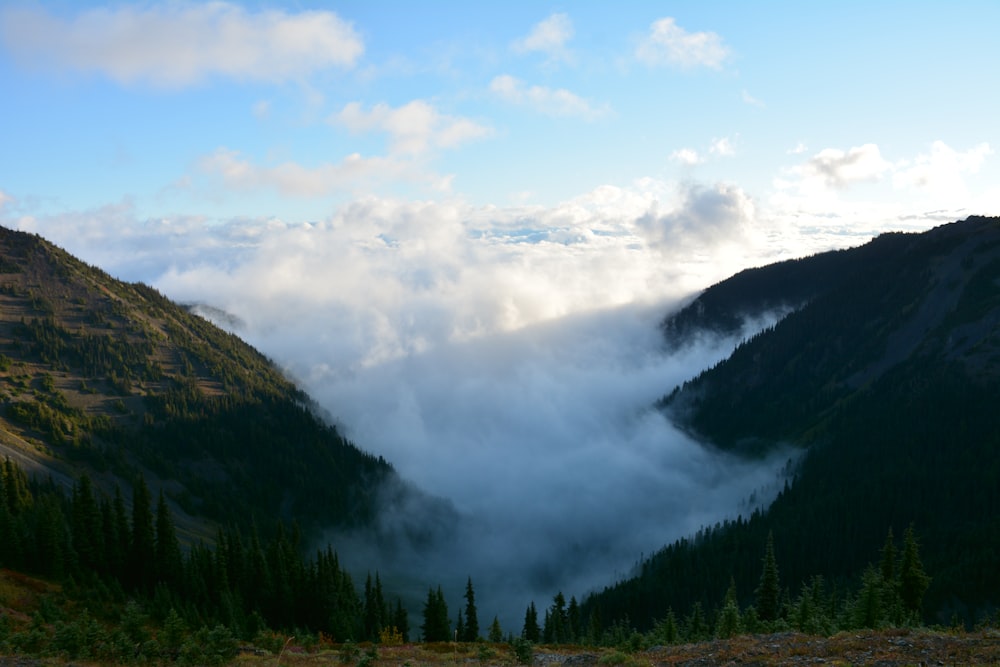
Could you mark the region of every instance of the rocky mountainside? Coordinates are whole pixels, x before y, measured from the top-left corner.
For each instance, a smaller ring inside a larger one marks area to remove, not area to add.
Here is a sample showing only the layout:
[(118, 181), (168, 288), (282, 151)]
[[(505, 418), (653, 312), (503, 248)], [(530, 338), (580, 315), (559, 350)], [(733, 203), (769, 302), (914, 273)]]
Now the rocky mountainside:
[(726, 362), (701, 374), (664, 402), (680, 420), (717, 445), (729, 447), (798, 437), (832, 417), (837, 407), (866, 392), (889, 372), (914, 365), (924, 370), (947, 368), (972, 383), (992, 384), (1000, 373), (1000, 219), (972, 218), (919, 234), (887, 234), (858, 249), (833, 252), (744, 272), (707, 290), (681, 312), (664, 321), (664, 333), (672, 340), (701, 328), (731, 331), (733, 322), (781, 309), (791, 312), (779, 325), (743, 343)]
[(671, 608), (682, 615), (696, 603), (709, 610), (719, 605), (732, 581), (742, 606), (753, 604), (767, 538), (771, 533), (783, 583), (792, 596), (816, 574), (839, 586), (855, 586), (892, 529), (897, 536), (911, 525), (919, 537), (926, 568), (932, 579), (922, 608), (926, 618), (946, 623), (954, 616), (971, 624), (991, 615), (1000, 602), (1000, 572), (995, 563), (1000, 536), (1000, 262), (1000, 219), (975, 217), (918, 234), (887, 234), (861, 247), (746, 271), (709, 289), (663, 323), (665, 336), (675, 346), (698, 334), (735, 331), (743, 318), (785, 312), (775, 325), (744, 341), (728, 358), (671, 392), (660, 406), (679, 425), (705, 444), (751, 458), (789, 445), (801, 453), (784, 490), (768, 510), (703, 530), (696, 538), (672, 544), (644, 562), (634, 576), (589, 599), (583, 608), (648, 627)]
[(191, 531), (201, 524), (183, 516), (205, 518), (211, 523), (269, 530), (278, 518), (297, 520), (305, 528), (333, 525), (363, 525), (373, 519), (379, 484), (395, 474), (385, 461), (361, 451), (315, 415), (308, 399), (268, 359), (234, 336), (223, 331), (145, 285), (121, 282), (78, 260), (37, 236), (0, 228), (0, 455), (14, 458), (22, 468), (67, 484), (83, 469), (108, 490), (117, 483), (127, 489), (136, 475), (142, 473), (154, 491), (163, 489)]

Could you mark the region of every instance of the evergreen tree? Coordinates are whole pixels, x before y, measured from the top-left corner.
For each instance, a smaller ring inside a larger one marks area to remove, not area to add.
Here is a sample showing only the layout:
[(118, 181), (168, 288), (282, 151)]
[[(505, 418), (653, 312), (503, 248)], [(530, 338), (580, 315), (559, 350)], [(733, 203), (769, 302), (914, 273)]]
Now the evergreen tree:
[(111, 571), (122, 584), (129, 585), (129, 567), (132, 539), (132, 535), (123, 496), (120, 487), (116, 485), (112, 508), (114, 531), (117, 541), (117, 546), (106, 546), (109, 562), (118, 565), (119, 569)]
[(395, 609), (393, 615), (393, 625), (400, 634), (404, 642), (409, 642), (409, 626), (408, 615), (400, 600), (397, 597)]
[(100, 509), (94, 498), (91, 481), (88, 475), (83, 474), (74, 486), (72, 497), (71, 524), (72, 543), (80, 566), (88, 571), (99, 571), (105, 558), (103, 546), (103, 535)]
[(780, 598), (781, 594), (778, 568), (774, 552), (773, 533), (769, 532), (767, 539), (762, 574), (756, 591), (757, 603), (756, 607), (760, 620), (768, 622), (774, 621), (778, 618), (780, 610)]
[(465, 634), (466, 630), (461, 609), (459, 609), (457, 613), (457, 618), (455, 627), (455, 631), (454, 635), (455, 641), (464, 641)]
[(537, 612), (534, 602), (532, 601), (526, 611), (525, 618), (522, 630), (521, 637), (528, 641), (536, 643), (540, 641), (541, 637), (541, 630), (539, 626)]
[(672, 608), (668, 608), (666, 616), (657, 624), (655, 629), (657, 638), (665, 644), (676, 644), (679, 640), (679, 631), (676, 617)]
[(447, 607), (441, 587), (439, 585), (437, 590), (429, 589), (423, 612), (424, 620), (421, 628), (425, 642), (438, 642), (450, 640), (450, 625)]
[(686, 621), (686, 637), (688, 642), (697, 642), (708, 638), (709, 629), (701, 601), (697, 601), (692, 605), (692, 609)]
[(179, 587), (182, 574), (182, 558), (173, 521), (162, 490), (159, 495), (156, 517), (155, 536), (155, 570), (156, 578), (172, 589)]
[(499, 643), (503, 641), (503, 635), (501, 626), (497, 616), (495, 616), (491, 624), (488, 636), (488, 640), (492, 643)]
[(861, 588), (851, 608), (851, 614), (853, 626), (863, 628), (879, 628), (885, 624), (884, 593), (884, 581), (879, 570), (869, 564), (863, 575)]
[(930, 583), (930, 578), (925, 572), (919, 554), (919, 548), (912, 523), (905, 531), (903, 549), (899, 569), (899, 590), (903, 605), (905, 609), (919, 619), (922, 608), (923, 597)]
[(472, 642), (476, 641), (479, 637), (479, 628), (475, 598), (471, 577), (468, 577), (465, 595), (466, 602), (465, 611), (465, 624), (464, 633), (461, 638), (465, 641)]
[(543, 634), (547, 643), (561, 644), (567, 641), (568, 620), (565, 599), (561, 591), (554, 596), (552, 605), (550, 609), (547, 613)]
[(892, 528), (890, 527), (884, 544), (881, 551), (881, 557), (880, 566), (882, 578), (886, 582), (894, 582), (896, 578), (895, 570), (897, 555), (894, 540)]
[(737, 601), (735, 581), (731, 577), (730, 586), (725, 597), (721, 611), (720, 610), (716, 628), (716, 636), (720, 638), (729, 638), (739, 634), (742, 628), (739, 606)]
[(582, 633), (580, 614), (580, 609), (575, 596), (571, 596), (567, 614), (567, 642), (574, 643), (579, 641)]
[(152, 593), (155, 558), (155, 541), (150, 494), (141, 474), (133, 485), (131, 541), (127, 567), (129, 585), (146, 593)]
[(379, 598), (379, 592), (373, 582), (372, 575), (368, 573), (365, 584), (364, 597), (364, 637), (366, 641), (377, 642), (379, 638), (382, 628), (382, 621), (381, 616), (382, 606), (382, 602)]

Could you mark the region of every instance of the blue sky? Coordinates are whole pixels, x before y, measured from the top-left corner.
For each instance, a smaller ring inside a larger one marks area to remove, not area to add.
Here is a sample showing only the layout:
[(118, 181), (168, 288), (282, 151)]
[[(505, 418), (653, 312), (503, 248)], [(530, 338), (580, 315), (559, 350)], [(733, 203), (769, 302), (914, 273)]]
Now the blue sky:
[[(974, 214), (1000, 214), (1000, 104), (997, 2), (372, 2), (8, 2), (0, 10), (0, 224), (38, 233), (119, 277), (149, 282), (174, 299), (221, 307), (242, 321), (237, 332), (277, 361), (331, 412), (354, 441), (392, 460), (406, 477), (455, 501), (502, 543), (523, 545), (563, 535), (566, 545), (604, 551), (560, 586), (598, 585), (662, 543), (733, 512), (738, 500), (775, 471), (733, 472), (737, 463), (714, 459), (645, 409), (663, 393), (724, 354), (726, 342), (674, 356), (661, 349), (654, 324), (680, 299), (747, 266), (860, 243), (885, 230), (917, 231)], [(561, 572), (556, 548), (529, 558), (538, 571)], [(465, 558), (505, 577), (506, 565), (484, 551)], [(502, 583), (496, 587), (523, 596), (541, 591)], [(589, 504), (572, 493), (579, 488), (601, 490)], [(523, 521), (523, 504), (548, 510)]]
[(12, 3), (2, 10), (0, 77), (6, 94), (0, 188), (22, 215), (85, 210), (128, 199), (141, 219), (194, 214), (224, 221), (240, 216), (275, 216), (293, 222), (322, 220), (337, 207), (362, 195), (429, 200), (459, 199), (477, 206), (557, 205), (606, 184), (627, 189), (644, 180), (736, 184), (771, 217), (791, 214), (817, 155), (829, 150), (836, 203), (924, 200), (929, 208), (981, 210), (996, 203), (997, 92), (990, 83), (998, 58), (990, 31), (1000, 12), (995, 3), (657, 3), (493, 4), (376, 2), (205, 4), (167, 3)]

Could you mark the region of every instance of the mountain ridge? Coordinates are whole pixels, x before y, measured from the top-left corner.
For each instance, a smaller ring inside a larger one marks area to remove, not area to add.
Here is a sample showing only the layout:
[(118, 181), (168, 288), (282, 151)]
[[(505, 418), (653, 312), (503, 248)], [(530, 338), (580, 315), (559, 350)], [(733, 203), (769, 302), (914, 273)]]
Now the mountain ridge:
[[(924, 605), (925, 617), (946, 623), (953, 614), (970, 625), (991, 615), (1000, 604), (1000, 578), (992, 555), (1000, 541), (1000, 391), (1000, 218), (973, 217), (921, 233), (884, 235), (861, 247), (744, 272), (708, 289), (663, 323), (665, 335), (725, 332), (728, 323), (759, 314), (791, 293), (812, 294), (771, 327), (746, 339), (727, 358), (666, 395), (658, 404), (673, 421), (706, 444), (746, 456), (759, 456), (778, 444), (798, 446), (804, 451), (793, 477), (768, 509), (703, 529), (695, 538), (674, 543), (641, 563), (635, 575), (591, 596), (582, 607), (606, 620), (627, 618), (644, 630), (672, 609), (683, 614), (696, 603), (708, 611), (721, 603), (730, 581), (742, 606), (753, 602), (766, 541), (771, 533), (784, 583), (792, 592), (818, 574), (835, 587), (853, 586), (893, 528), (897, 535), (910, 526), (918, 532), (931, 582)], [(805, 286), (785, 287), (794, 275), (811, 275)], [(778, 285), (774, 295), (760, 285)]]
[(181, 516), (204, 518), (215, 524), (248, 527), (260, 520), (266, 532), (273, 521), (297, 519), (305, 529), (365, 525), (375, 519), (380, 485), (397, 474), (385, 460), (360, 450), (318, 417), (309, 397), (283, 376), (271, 361), (240, 339), (140, 283), (124, 283), (84, 263), (37, 235), (0, 228), (0, 450), (37, 472), (49, 474), (66, 486), (84, 469), (100, 484), (128, 486), (136, 474), (143, 474), (154, 489), (162, 489)]

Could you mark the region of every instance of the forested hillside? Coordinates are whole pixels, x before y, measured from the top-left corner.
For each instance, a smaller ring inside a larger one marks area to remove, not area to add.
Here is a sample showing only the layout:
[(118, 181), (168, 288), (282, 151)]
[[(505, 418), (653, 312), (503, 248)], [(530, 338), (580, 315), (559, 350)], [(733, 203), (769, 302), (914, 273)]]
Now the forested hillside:
[[(304, 530), (333, 525), (363, 525), (373, 520), (379, 483), (395, 474), (387, 463), (358, 449), (317, 417), (304, 394), (283, 377), (273, 364), (245, 343), (177, 305), (146, 285), (125, 283), (79, 261), (37, 236), (0, 228), (0, 451), (31, 471), (40, 471), (69, 486), (81, 470), (89, 470), (98, 486), (110, 492), (116, 483), (126, 487), (142, 472), (154, 489), (163, 489), (171, 506), (215, 524), (248, 530), (256, 517), (261, 530), (271, 530), (276, 518), (296, 519)], [(198, 531), (199, 520), (184, 520), (188, 529)]]
[(860, 581), (867, 565), (876, 561), (889, 529), (898, 537), (912, 525), (931, 581), (921, 610), (927, 620), (946, 621), (955, 616), (969, 623), (992, 614), (1000, 600), (997, 547), (1000, 543), (1000, 245), (1000, 219), (972, 218), (923, 233), (881, 236), (864, 247), (749, 271), (706, 291), (663, 327), (675, 343), (677, 332), (726, 327), (737, 318), (781, 306), (796, 308), (773, 327), (743, 342), (731, 357), (665, 397), (660, 407), (704, 443), (753, 456), (783, 442), (805, 451), (792, 479), (768, 511), (705, 529), (696, 538), (675, 543), (642, 563), (637, 575), (587, 599), (582, 607), (606, 625), (624, 618), (647, 629), (671, 610), (684, 615), (696, 605), (706, 610), (721, 609), (731, 582), (740, 605), (758, 602), (762, 555), (770, 533), (786, 599), (790, 604), (815, 574), (825, 577), (828, 595)]

